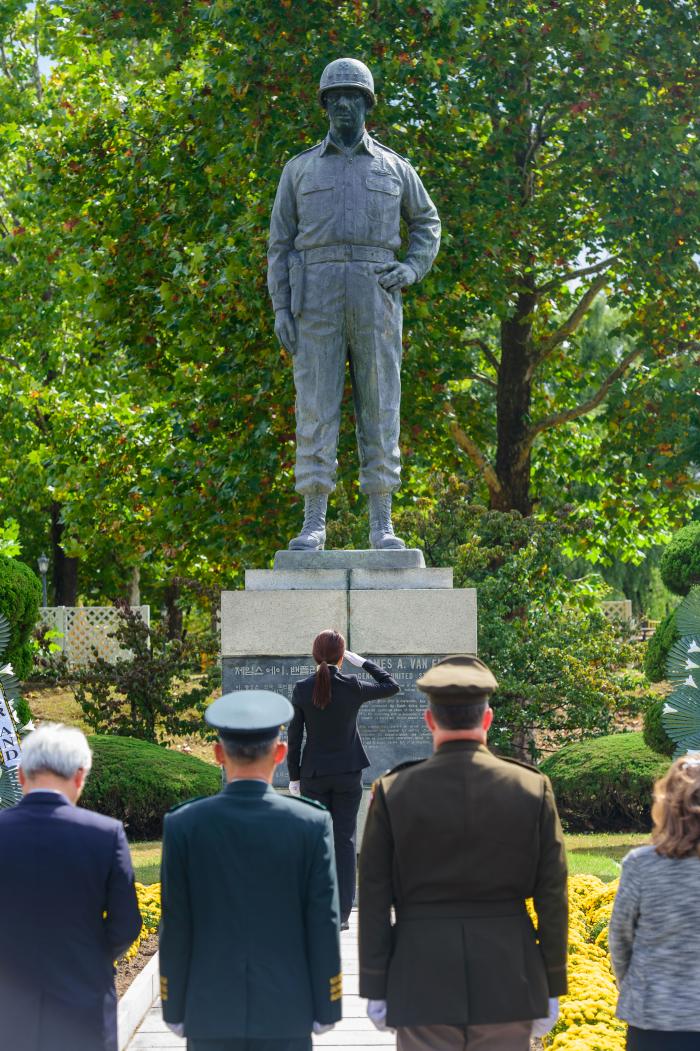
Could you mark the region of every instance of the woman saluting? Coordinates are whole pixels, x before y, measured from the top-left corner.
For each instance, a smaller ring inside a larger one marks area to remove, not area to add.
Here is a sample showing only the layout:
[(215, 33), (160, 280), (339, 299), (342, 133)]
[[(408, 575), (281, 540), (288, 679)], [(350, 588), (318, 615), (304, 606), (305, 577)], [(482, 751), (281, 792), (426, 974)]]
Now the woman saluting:
[[(336, 631), (324, 630), (314, 639), (312, 654), (318, 666), (316, 673), (298, 682), (293, 692), (294, 715), (288, 730), (288, 763), (291, 793), (303, 795), (321, 802), (330, 812), (333, 823), (342, 930), (347, 928), (355, 892), (356, 849), (355, 844), (357, 815), (362, 795), (362, 771), (370, 766), (357, 726), (357, 717), (361, 705), (368, 701), (391, 696), (399, 692), (399, 686), (391, 676), (374, 663), (346, 649), (344, 637)], [(369, 673), (375, 681), (370, 682), (340, 673), (344, 657), (351, 664)], [(306, 742), (302, 753), (302, 740), (306, 728)]]

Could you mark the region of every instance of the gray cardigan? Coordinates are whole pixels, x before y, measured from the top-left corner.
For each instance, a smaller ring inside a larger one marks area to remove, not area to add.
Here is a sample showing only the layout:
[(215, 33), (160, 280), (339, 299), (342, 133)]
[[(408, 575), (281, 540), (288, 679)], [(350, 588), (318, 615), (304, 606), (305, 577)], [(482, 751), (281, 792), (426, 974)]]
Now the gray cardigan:
[(700, 933), (700, 857), (673, 859), (658, 855), (653, 846), (643, 846), (630, 852), (624, 859), (619, 889), (615, 901), (609, 928), (610, 953), (620, 992), (617, 1010), (617, 1017), (640, 1029), (700, 1031), (700, 951), (698, 945)]

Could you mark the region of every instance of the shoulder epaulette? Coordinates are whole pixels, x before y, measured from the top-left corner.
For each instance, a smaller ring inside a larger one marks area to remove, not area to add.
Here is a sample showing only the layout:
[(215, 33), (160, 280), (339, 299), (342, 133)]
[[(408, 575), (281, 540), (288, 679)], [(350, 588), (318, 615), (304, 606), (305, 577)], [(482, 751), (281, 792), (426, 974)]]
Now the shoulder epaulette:
[(383, 776), (390, 776), (396, 774), (414, 766), (422, 763), (426, 761), (425, 757), (423, 758), (403, 761), (389, 770), (387, 770)]
[(540, 770), (533, 765), (509, 756), (498, 755), (497, 758), (509, 763), (519, 766), (541, 775), (544, 776)]
[(384, 150), (404, 161), (407, 163), (410, 163), (407, 158), (399, 153), (395, 150), (389, 147), (373, 136), (370, 136), (373, 142), (380, 146)]
[(290, 160), (296, 159), (309, 153), (323, 145), (323, 139), (321, 141), (308, 148), (293, 156)]
[(193, 803), (206, 799), (213, 797), (208, 796), (199, 796), (186, 800), (171, 807), (167, 812), (168, 814), (173, 813), (183, 808), (188, 806)]
[(383, 779), (391, 777), (419, 764), (425, 762), (425, 758), (420, 759), (407, 760), (386, 771), (378, 778), (373, 781), (370, 791), (370, 799), (373, 799), (377, 788)]

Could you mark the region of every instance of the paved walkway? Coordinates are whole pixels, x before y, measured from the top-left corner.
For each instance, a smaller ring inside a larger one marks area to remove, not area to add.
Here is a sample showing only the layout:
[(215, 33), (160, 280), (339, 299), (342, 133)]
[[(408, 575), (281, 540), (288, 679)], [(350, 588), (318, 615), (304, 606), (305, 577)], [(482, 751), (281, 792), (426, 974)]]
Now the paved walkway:
[[(350, 930), (341, 934), (341, 944), (344, 977), (343, 1020), (329, 1033), (321, 1037), (315, 1037), (313, 1043), (318, 1049), (341, 1047), (358, 1051), (371, 1051), (380, 1046), (395, 1047), (395, 1038), (393, 1033), (379, 1033), (366, 1016), (366, 1001), (359, 999), (358, 991), (357, 915), (354, 910), (350, 920)], [(160, 1005), (158, 1001), (148, 1013), (137, 1033), (128, 1046), (127, 1051), (184, 1051), (187, 1042), (174, 1036), (162, 1021)]]

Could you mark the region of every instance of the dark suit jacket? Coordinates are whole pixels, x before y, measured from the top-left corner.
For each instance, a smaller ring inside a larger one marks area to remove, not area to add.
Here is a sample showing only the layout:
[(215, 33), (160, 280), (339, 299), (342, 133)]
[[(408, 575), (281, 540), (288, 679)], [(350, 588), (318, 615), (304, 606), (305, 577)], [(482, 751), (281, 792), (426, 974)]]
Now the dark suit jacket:
[(331, 819), (321, 804), (277, 794), (270, 785), (250, 779), (229, 783), (220, 794), (185, 804), (166, 815), (163, 840), (160, 957), (163, 1015), (166, 1022), (184, 1022), (186, 1035), (192, 1040), (285, 1039), (309, 1037), (314, 1020), (329, 1024), (341, 1018), (341, 969), (339, 943), (339, 915)]
[(63, 795), (38, 790), (29, 794), (15, 807), (0, 813), (0, 899), (3, 909), (2, 936), (4, 949), (0, 954), (0, 1015), (3, 1035), (0, 1044), (16, 1051), (117, 1051), (116, 1000), (113, 962), (135, 941), (142, 924), (136, 898), (130, 853), (122, 825), (118, 821), (71, 805)]
[[(548, 998), (566, 993), (567, 943), (567, 869), (563, 837), (549, 779), (532, 767), (495, 756), (477, 741), (457, 740), (443, 744), (432, 757), (376, 781), (361, 846), (359, 885), (359, 931), (360, 997), (388, 1000), (387, 1022), (392, 1026), (497, 1024), (547, 1016)], [(524, 904), (532, 896), (538, 920), (537, 938)]]
[[(312, 700), (315, 674), (299, 681), (293, 690), (294, 715), (288, 729), (288, 742), (289, 748), (287, 760), (290, 780), (295, 781), (301, 778), (356, 771), (366, 769), (370, 764), (357, 727), (357, 715), (362, 704), (368, 701), (391, 696), (399, 692), (399, 686), (389, 674), (371, 661), (365, 660), (363, 667), (374, 679), (373, 683), (342, 674), (335, 666), (330, 666), (331, 680), (331, 699), (325, 710), (315, 707)], [(306, 743), (301, 756), (303, 733), (306, 729)]]

